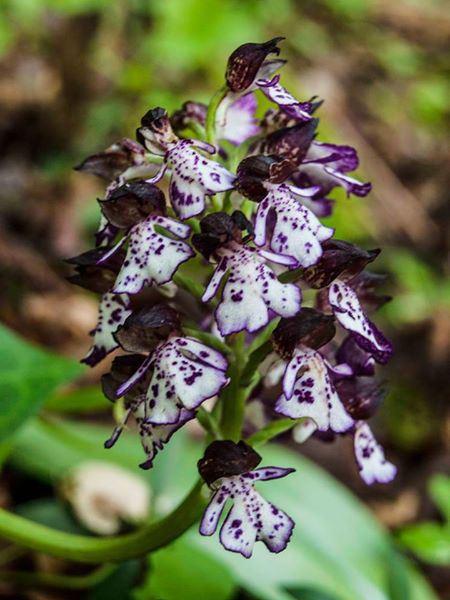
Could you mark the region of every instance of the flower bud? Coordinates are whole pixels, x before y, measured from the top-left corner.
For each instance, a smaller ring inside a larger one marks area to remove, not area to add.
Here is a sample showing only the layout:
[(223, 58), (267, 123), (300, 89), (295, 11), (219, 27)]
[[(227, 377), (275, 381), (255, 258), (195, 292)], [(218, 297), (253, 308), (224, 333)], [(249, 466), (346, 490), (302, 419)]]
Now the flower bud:
[(129, 316), (113, 336), (126, 352), (142, 353), (146, 353), (152, 350), (160, 342), (167, 339), (170, 334), (180, 329), (180, 321), (178, 313), (168, 305), (162, 304), (158, 304), (150, 308), (145, 307)]
[(141, 127), (136, 130), (137, 140), (151, 152), (157, 154), (164, 155), (168, 144), (176, 142), (178, 139), (173, 132), (168, 115), (166, 110), (160, 107), (158, 107), (148, 111), (141, 119)]
[(334, 323), (334, 317), (331, 315), (326, 315), (312, 308), (301, 308), (299, 314), (293, 317), (281, 319), (278, 325), (272, 335), (272, 343), (275, 350), (282, 358), (290, 358), (292, 355), (297, 345), (302, 344), (314, 349), (318, 349), (333, 339), (336, 331)]
[(75, 468), (63, 482), (62, 487), (62, 494), (69, 503), (81, 524), (94, 533), (101, 535), (113, 535), (119, 533), (125, 523), (137, 524), (147, 518), (149, 513), (151, 496), (150, 489), (140, 478), (123, 468), (107, 462), (95, 461), (88, 461)]
[(149, 214), (154, 213), (165, 214), (166, 206), (165, 198), (163, 192), (156, 186), (150, 183), (143, 181), (128, 183), (114, 190), (106, 200), (98, 200), (102, 213), (110, 223), (116, 227), (123, 229), (127, 229), (145, 219)]
[(192, 101), (187, 101), (182, 106), (182, 108), (174, 112), (170, 118), (170, 121), (174, 131), (178, 133), (189, 127), (192, 122), (203, 126), (205, 125), (208, 108), (206, 104)]
[(247, 43), (240, 46), (231, 54), (228, 60), (225, 78), (227, 85), (232, 92), (241, 92), (247, 89), (253, 82), (256, 78), (259, 70), (263, 64), (268, 54), (274, 54), (279, 55), (280, 49), (276, 46), (285, 37), (277, 37), (263, 44), (253, 43)]
[(365, 251), (357, 246), (344, 241), (333, 239), (322, 242), (323, 254), (316, 264), (304, 270), (301, 278), (311, 287), (315, 289), (319, 289), (328, 286), (332, 281), (338, 277), (344, 281), (347, 281), (363, 270), (367, 264), (373, 261), (381, 253), (379, 249)]
[(144, 148), (139, 144), (126, 138), (120, 142), (112, 145), (103, 152), (92, 155), (88, 157), (81, 163), (74, 168), (75, 170), (96, 175), (110, 181), (114, 179), (129, 167), (138, 165), (143, 163), (144, 157)]
[(199, 460), (197, 464), (200, 475), (208, 485), (223, 477), (228, 477), (248, 472), (255, 468), (262, 461), (261, 457), (256, 451), (241, 440), (237, 444), (230, 440), (213, 441), (206, 449), (203, 458)]

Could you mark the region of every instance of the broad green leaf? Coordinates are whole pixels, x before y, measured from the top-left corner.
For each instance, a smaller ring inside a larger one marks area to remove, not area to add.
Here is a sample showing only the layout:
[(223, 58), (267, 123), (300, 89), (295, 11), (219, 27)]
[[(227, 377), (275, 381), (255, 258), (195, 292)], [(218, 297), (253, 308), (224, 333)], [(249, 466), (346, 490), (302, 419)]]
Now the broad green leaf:
[(71, 533), (85, 535), (92, 535), (89, 531), (77, 523), (67, 506), (61, 501), (54, 498), (44, 498), (36, 500), (29, 501), (15, 507), (14, 512), (19, 515), (41, 524), (51, 527), (55, 529)]
[(146, 581), (134, 594), (135, 600), (147, 600), (151, 598), (160, 598), (166, 600), (221, 600), (227, 600), (231, 598), (236, 587), (233, 579), (228, 569), (217, 559), (190, 543), (187, 539), (183, 538), (152, 555), (149, 573)]
[(87, 600), (130, 600), (132, 596), (132, 589), (139, 579), (141, 570), (142, 560), (129, 560), (120, 564), (116, 570), (107, 577), (98, 585), (89, 592), (87, 596)]
[(294, 587), (296, 588), (287, 587), (286, 592), (293, 598), (297, 600), (336, 600), (336, 596), (325, 593), (317, 589), (306, 587)]
[(425, 522), (418, 524), (405, 527), (399, 532), (397, 536), (399, 541), (424, 561), (432, 564), (441, 565), (450, 565), (450, 525), (445, 526), (432, 522)]
[(1, 325), (0, 327), (0, 441), (13, 434), (26, 420), (37, 412), (40, 406), (59, 385), (70, 380), (82, 371), (83, 367), (76, 362), (46, 352), (24, 340)]
[(87, 413), (107, 409), (111, 409), (113, 405), (104, 395), (99, 385), (82, 387), (71, 390), (66, 390), (53, 394), (45, 401), (44, 406), (45, 410), (64, 413)]
[(437, 474), (432, 476), (429, 482), (429, 493), (434, 503), (448, 522), (450, 522), (450, 477), (442, 474)]

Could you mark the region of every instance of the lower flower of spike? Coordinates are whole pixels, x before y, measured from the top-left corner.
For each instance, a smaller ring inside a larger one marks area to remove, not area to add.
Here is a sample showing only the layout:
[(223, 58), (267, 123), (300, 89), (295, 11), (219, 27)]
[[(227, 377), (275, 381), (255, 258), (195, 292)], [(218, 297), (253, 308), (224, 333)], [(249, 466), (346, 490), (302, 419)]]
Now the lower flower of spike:
[(293, 356), (286, 368), (283, 379), (283, 393), (276, 402), (275, 410), (279, 413), (294, 419), (309, 417), (314, 420), (320, 432), (330, 430), (337, 432), (344, 432), (351, 428), (354, 422), (343, 406), (329, 375), (327, 365), (319, 353), (301, 344), (294, 352)]
[(94, 337), (94, 344), (87, 355), (80, 361), (90, 366), (94, 366), (108, 354), (119, 346), (113, 335), (116, 331), (125, 321), (131, 313), (129, 309), (129, 298), (127, 294), (120, 295), (111, 292), (107, 292), (102, 296), (99, 306), (99, 314), (97, 326), (91, 333)]
[(132, 387), (144, 376), (148, 369), (152, 369), (152, 374), (140, 415), (144, 423), (149, 423), (157, 425), (166, 425), (179, 423), (183, 409), (192, 410), (200, 405), (207, 399), (215, 396), (228, 381), (226, 374), (228, 364), (225, 358), (218, 352), (192, 338), (180, 337), (173, 337), (164, 342), (159, 344), (134, 374), (117, 389), (117, 397), (127, 394)]
[(264, 467), (237, 475), (218, 479), (209, 485), (213, 494), (202, 518), (199, 531), (201, 535), (208, 536), (214, 534), (217, 529), (219, 520), (227, 500), (232, 500), (233, 504), (220, 530), (220, 540), (225, 549), (241, 554), (247, 558), (251, 557), (255, 542), (262, 541), (271, 552), (278, 553), (285, 549), (291, 537), (295, 524), (293, 520), (285, 513), (266, 500), (255, 490), (254, 485), (257, 481), (264, 481), (284, 477), (296, 470), (290, 468)]
[(174, 240), (158, 232), (155, 227), (160, 227), (181, 238), (187, 238), (190, 233), (190, 227), (173, 219), (158, 215), (151, 215), (143, 221), (134, 226), (127, 235), (110, 251), (101, 259), (100, 263), (116, 252), (125, 241), (130, 240), (124, 262), (115, 282), (114, 291), (118, 293), (127, 293), (134, 294), (140, 291), (144, 285), (149, 285), (153, 283), (162, 284), (169, 282), (180, 264), (187, 261), (195, 254), (191, 247), (186, 243), (178, 240)]
[(215, 316), (221, 334), (225, 336), (245, 329), (250, 332), (258, 330), (269, 322), (269, 309), (284, 317), (294, 316), (300, 308), (301, 300), (301, 293), (299, 288), (292, 284), (283, 284), (277, 280), (276, 276), (266, 263), (266, 259), (281, 264), (291, 266), (295, 263), (293, 258), (242, 246), (234, 242), (230, 242), (216, 251), (219, 262), (202, 298), (205, 303), (215, 295), (224, 276), (229, 271), (229, 275), (224, 287), (221, 301), (216, 310)]

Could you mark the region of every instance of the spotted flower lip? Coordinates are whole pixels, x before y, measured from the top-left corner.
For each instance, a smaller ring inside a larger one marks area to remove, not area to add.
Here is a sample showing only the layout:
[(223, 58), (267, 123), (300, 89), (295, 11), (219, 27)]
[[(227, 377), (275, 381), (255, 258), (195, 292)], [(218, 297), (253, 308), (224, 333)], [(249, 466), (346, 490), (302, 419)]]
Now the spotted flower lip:
[(270, 54), (274, 54), (279, 55), (280, 51), (277, 44), (286, 38), (282, 37), (276, 37), (264, 43), (247, 43), (240, 46), (232, 52), (228, 60), (225, 78), (228, 88), (233, 92), (242, 92), (248, 89), (261, 74), (261, 70), (264, 71), (264, 64), (266, 57)]
[[(252, 554), (255, 541), (262, 541), (271, 552), (278, 553), (285, 549), (290, 539), (295, 524), (288, 515), (263, 498), (254, 488), (255, 482), (282, 478), (295, 471), (295, 469), (275, 467), (253, 468), (259, 464), (261, 457), (242, 441), (237, 444), (228, 440), (213, 442), (213, 448), (207, 447), (204, 458), (199, 461), (200, 474), (205, 477), (213, 494), (201, 520), (199, 531), (201, 535), (209, 536), (214, 534), (227, 500), (231, 500), (233, 504), (220, 530), (220, 540), (225, 549), (239, 553), (248, 559)], [(215, 477), (228, 471), (229, 476)], [(226, 460), (227, 455), (229, 459), (228, 466)]]
[(102, 296), (99, 306), (99, 315), (97, 324), (95, 329), (91, 332), (94, 337), (94, 343), (89, 352), (81, 361), (90, 366), (94, 366), (104, 358), (108, 354), (119, 346), (113, 335), (120, 325), (122, 325), (126, 319), (131, 313), (129, 309), (129, 297), (125, 294), (120, 295), (112, 292), (107, 292)]
[[(116, 443), (132, 414), (138, 426), (141, 442), (147, 457), (145, 461), (138, 466), (144, 469), (152, 468), (154, 458), (170, 440), (173, 434), (196, 415), (195, 411), (182, 408), (177, 422), (169, 425), (154, 425), (145, 421), (145, 404), (146, 388), (149, 378), (147, 377), (132, 388), (125, 400), (125, 413), (121, 421), (114, 429), (110, 438), (104, 442), (104, 447), (109, 449)], [(105, 392), (111, 400), (115, 400), (117, 387), (123, 379), (137, 363), (142, 362), (143, 357), (136, 355), (129, 355), (116, 358), (110, 375), (102, 376), (102, 384)], [(112, 392), (113, 398), (109, 392)]]
[(321, 432), (330, 429), (336, 432), (343, 432), (351, 428), (354, 422), (345, 409), (331, 380), (325, 361), (319, 353), (303, 345), (299, 345), (287, 366), (283, 378), (283, 393), (278, 399), (275, 406), (277, 412), (293, 419), (308, 417), (312, 418)]
[(185, 219), (198, 215), (205, 209), (205, 197), (233, 189), (236, 177), (220, 164), (199, 154), (194, 148), (213, 154), (217, 151), (214, 146), (200, 140), (180, 139), (173, 132), (167, 112), (162, 107), (150, 110), (142, 119), (142, 126), (138, 130), (138, 137), (151, 152), (164, 156), (164, 162), (158, 174), (146, 181), (150, 183), (157, 183), (164, 175), (167, 169), (171, 169), (171, 177), (169, 185), (170, 198), (172, 206), (179, 217)]
[(368, 424), (363, 421), (358, 421), (355, 426), (354, 441), (354, 448), (355, 456), (359, 469), (360, 475), (366, 484), (370, 485), (376, 482), (381, 483), (387, 483), (391, 481), (395, 478), (397, 471), (396, 467), (385, 459), (384, 452), (381, 446), (376, 440)]
[(165, 342), (159, 344), (131, 377), (117, 389), (117, 397), (127, 394), (151, 367), (152, 374), (143, 406), (142, 418), (148, 423), (159, 425), (165, 425), (178, 423), (182, 409), (192, 410), (196, 408), (207, 399), (215, 396), (228, 381), (226, 374), (228, 363), (221, 353), (192, 338), (186, 337), (171, 337)]
[(280, 75), (276, 75), (271, 80), (262, 78), (256, 80), (256, 84), (267, 97), (270, 100), (278, 105), (280, 109), (290, 117), (302, 121), (309, 121), (311, 118), (311, 111), (312, 107), (310, 102), (300, 102), (293, 96), (279, 83), (280, 79)]
[(249, 332), (256, 331), (268, 323), (270, 318), (269, 309), (282, 316), (287, 317), (295, 315), (300, 308), (301, 296), (300, 288), (292, 284), (283, 284), (278, 281), (275, 275), (265, 262), (268, 260), (289, 266), (293, 264), (293, 259), (269, 252), (239, 245), (235, 242), (230, 242), (216, 250), (218, 264), (202, 298), (203, 302), (208, 302), (216, 293), (225, 274), (230, 273), (223, 289), (221, 300), (215, 312), (215, 317), (221, 335), (225, 336), (245, 329)]
[[(266, 222), (270, 211), (274, 211), (276, 215), (276, 223), (269, 244), (272, 251), (292, 257), (295, 261), (294, 268), (299, 266), (308, 267), (317, 263), (322, 254), (322, 247), (321, 243), (331, 238), (334, 233), (334, 229), (324, 226), (310, 210), (304, 206), (293, 196), (292, 188), (284, 184), (275, 185), (266, 183), (266, 187), (269, 187), (269, 192), (265, 199), (259, 204), (255, 222), (255, 245), (262, 246), (266, 244)], [(304, 190), (295, 190), (299, 193), (308, 193)]]
[(371, 321), (365, 315), (359, 302), (356, 292), (348, 285), (337, 278), (331, 285), (329, 289), (329, 302), (337, 320), (354, 338), (357, 344), (364, 350), (372, 355), (377, 362), (384, 364), (388, 361), (393, 352), (392, 345)]
[(119, 242), (100, 259), (99, 264), (109, 259), (128, 240), (128, 246), (125, 259), (119, 272), (113, 289), (114, 293), (122, 293), (137, 294), (145, 285), (162, 284), (169, 282), (180, 265), (190, 259), (195, 254), (190, 245), (182, 241), (172, 239), (157, 231), (156, 227), (163, 228), (179, 238), (184, 239), (190, 235), (190, 227), (171, 218), (155, 214), (157, 215), (150, 215), (143, 221), (134, 226)]
[(194, 140), (180, 140), (173, 148), (169, 149), (166, 155), (167, 164), (171, 167), (172, 173), (169, 186), (171, 203), (180, 218), (186, 219), (199, 214), (205, 209), (205, 196), (210, 196), (222, 192), (233, 189), (236, 177), (223, 166), (200, 155), (193, 148), (196, 147), (211, 152), (212, 148), (204, 143)]

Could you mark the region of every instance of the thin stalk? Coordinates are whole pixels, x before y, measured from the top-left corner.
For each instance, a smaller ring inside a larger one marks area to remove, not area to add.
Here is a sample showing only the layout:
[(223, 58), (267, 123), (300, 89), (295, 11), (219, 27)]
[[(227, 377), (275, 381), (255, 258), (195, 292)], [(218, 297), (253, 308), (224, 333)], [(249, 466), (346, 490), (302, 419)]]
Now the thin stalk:
[(225, 86), (217, 91), (212, 98), (209, 104), (208, 109), (205, 126), (206, 142), (210, 143), (211, 145), (215, 146), (215, 126), (216, 116), (217, 110), (221, 102), (229, 89)]
[(0, 509), (0, 536), (17, 544), (37, 551), (67, 559), (87, 563), (100, 563), (121, 561), (142, 556), (163, 547), (177, 538), (199, 519), (206, 504), (206, 500), (201, 493), (202, 482), (198, 481), (187, 496), (174, 511), (161, 520), (150, 524), (132, 533), (106, 538), (96, 538), (63, 532), (31, 521), (13, 513)]

